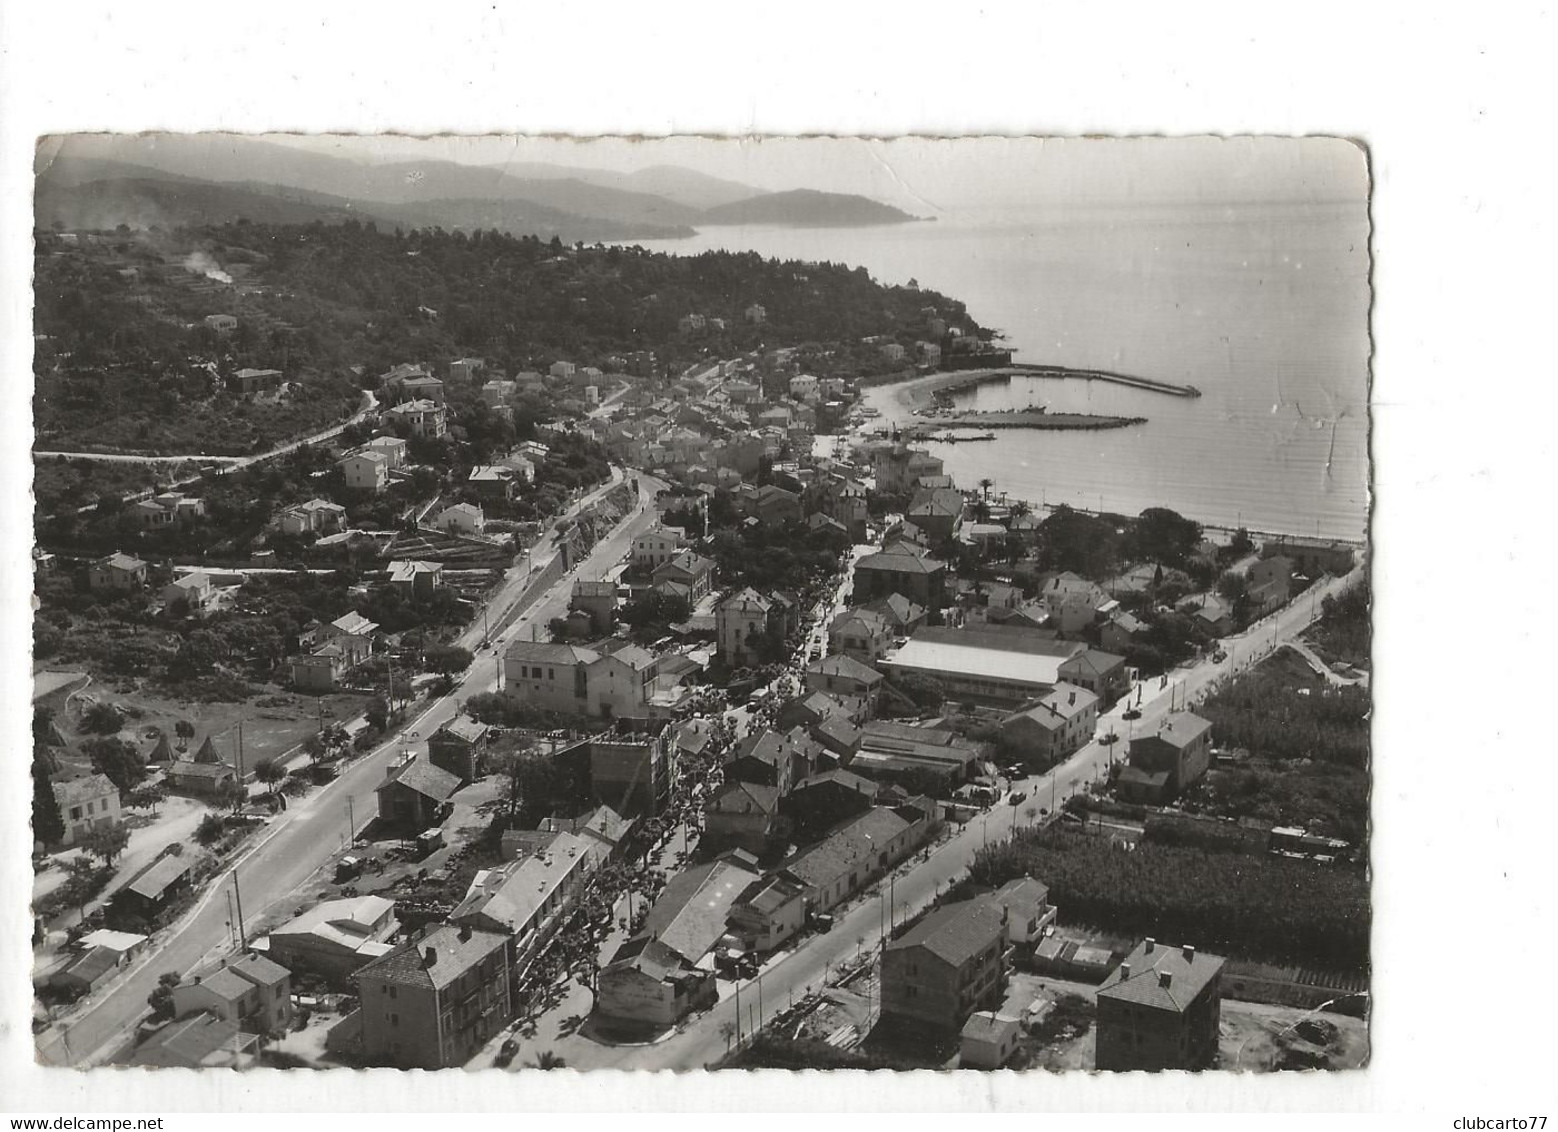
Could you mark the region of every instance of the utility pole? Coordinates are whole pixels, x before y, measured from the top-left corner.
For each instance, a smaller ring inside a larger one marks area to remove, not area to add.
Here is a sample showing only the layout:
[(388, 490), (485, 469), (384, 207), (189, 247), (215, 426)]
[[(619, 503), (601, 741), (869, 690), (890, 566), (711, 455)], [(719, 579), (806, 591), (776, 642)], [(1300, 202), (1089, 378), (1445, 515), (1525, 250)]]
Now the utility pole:
[(350, 842), (355, 843), (355, 831), (354, 800), (350, 793), (346, 798), (348, 809)]
[(239, 951), (246, 945), (247, 937), (242, 906), (238, 869), (235, 865), (233, 873), (233, 891), (237, 913), (239, 937)]
[(239, 785), (242, 786), (244, 782), (243, 751), (243, 719), (241, 715), (238, 724), (237, 733), (236, 756), (237, 769)]

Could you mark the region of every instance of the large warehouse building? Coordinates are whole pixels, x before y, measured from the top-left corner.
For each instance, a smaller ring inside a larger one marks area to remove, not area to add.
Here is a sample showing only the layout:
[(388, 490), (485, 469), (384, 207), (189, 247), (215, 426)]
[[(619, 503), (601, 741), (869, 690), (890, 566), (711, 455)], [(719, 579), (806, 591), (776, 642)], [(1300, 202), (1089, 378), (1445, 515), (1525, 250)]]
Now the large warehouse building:
[(1060, 665), (1088, 648), (1083, 641), (1061, 641), (1042, 630), (1005, 626), (984, 626), (977, 628), (926, 627), (916, 631), (912, 638), (877, 662), (877, 667), (891, 677), (913, 674), (937, 679), (950, 699), (1002, 705), (1016, 705), (1048, 693), (1061, 680)]

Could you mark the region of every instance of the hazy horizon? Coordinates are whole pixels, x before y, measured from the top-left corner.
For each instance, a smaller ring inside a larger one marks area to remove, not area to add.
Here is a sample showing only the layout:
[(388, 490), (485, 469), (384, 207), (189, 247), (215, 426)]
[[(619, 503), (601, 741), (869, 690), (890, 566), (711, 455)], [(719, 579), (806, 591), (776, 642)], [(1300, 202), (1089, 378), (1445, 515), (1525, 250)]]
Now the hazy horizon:
[[(1196, 204), (1367, 202), (1367, 163), (1358, 161), (1355, 143), (1338, 138), (1004, 138), (994, 137), (877, 139), (822, 137), (717, 138), (695, 135), (650, 139), (516, 136), (305, 135), (278, 133), (241, 135), (251, 139), (372, 164), (431, 159), (487, 167), (539, 163), (626, 174), (657, 166), (676, 166), (769, 192), (803, 188), (866, 196), (921, 215), (1065, 205), (1152, 202)], [(138, 140), (154, 141), (156, 134), (124, 137), (128, 161)]]

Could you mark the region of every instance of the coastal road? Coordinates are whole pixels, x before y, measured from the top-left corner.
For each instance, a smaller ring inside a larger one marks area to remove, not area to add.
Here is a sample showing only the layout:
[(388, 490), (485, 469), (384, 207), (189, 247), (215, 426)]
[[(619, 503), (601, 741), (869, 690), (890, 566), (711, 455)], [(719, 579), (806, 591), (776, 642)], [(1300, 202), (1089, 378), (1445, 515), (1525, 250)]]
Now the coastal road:
[[(639, 503), (575, 570), (561, 578), (493, 639), (493, 650), (480, 656), (451, 693), (430, 703), (397, 736), (350, 764), (336, 781), (300, 801), (268, 824), (259, 840), (212, 882), (194, 907), (142, 963), (85, 1012), (37, 1036), (38, 1057), (44, 1064), (86, 1066), (102, 1062), (124, 1044), (132, 1027), (147, 1010), (147, 999), (162, 972), (185, 974), (233, 948), (228, 895), (236, 885), (242, 897), (245, 923), (255, 923), (297, 898), (298, 889), (351, 838), (349, 815), (360, 830), (376, 812), (375, 791), (392, 759), (455, 717), (464, 698), (496, 688), (498, 660), (508, 642), (525, 637), (567, 607), (573, 572), (601, 572), (621, 558), (635, 533), (651, 525), (657, 481), (647, 479)], [(528, 571), (520, 565), (495, 598), (514, 600), (523, 589)], [(476, 624), (462, 638), (470, 647), (480, 643), (481, 628)], [(587, 505), (609, 489), (609, 485), (580, 498), (573, 509)]]
[[(1095, 739), (1047, 775), (1031, 777), (1014, 786), (1029, 797), (1017, 807), (1003, 801), (971, 820), (938, 845), (924, 861), (914, 860), (837, 918), (829, 933), (811, 938), (796, 951), (770, 960), (761, 974), (761, 1014), (757, 979), (742, 984), (740, 1010), (743, 1035), (824, 981), (826, 974), (865, 948), (877, 947), (888, 923), (901, 923), (962, 877), (981, 847), (1001, 841), (1016, 830), (1042, 819), (1041, 809), (1051, 810), (1090, 781), (1106, 774), (1111, 752)], [(1345, 577), (1324, 579), (1282, 610), (1221, 643), (1228, 656), (1220, 665), (1207, 660), (1177, 671), (1165, 685), (1154, 679), (1139, 687), (1141, 718), (1128, 725), (1122, 715), (1138, 693), (1123, 699), (1099, 721), (1099, 734), (1115, 731), (1124, 743), (1129, 729), (1146, 734), (1177, 705), (1192, 702), (1218, 681), (1304, 632), (1318, 616), (1323, 600), (1362, 579), (1361, 566)], [(736, 1024), (736, 1002), (733, 994), (668, 1039), (653, 1045), (603, 1050), (598, 1064), (631, 1069), (696, 1068), (718, 1060), (728, 1052), (723, 1027)], [(1123, 757), (1123, 746), (1116, 746), (1114, 757)]]

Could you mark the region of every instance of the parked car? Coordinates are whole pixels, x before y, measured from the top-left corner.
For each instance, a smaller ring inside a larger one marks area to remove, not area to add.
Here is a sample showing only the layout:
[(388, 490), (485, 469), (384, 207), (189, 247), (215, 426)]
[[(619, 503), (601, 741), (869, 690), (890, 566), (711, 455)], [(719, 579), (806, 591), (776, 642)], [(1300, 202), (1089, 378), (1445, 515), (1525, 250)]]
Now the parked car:
[(1022, 791), (1018, 791), (1013, 793), (1008, 799), (1008, 805), (1015, 807), (1026, 801), (1028, 797), (1027, 793)]

